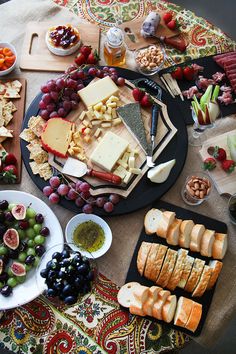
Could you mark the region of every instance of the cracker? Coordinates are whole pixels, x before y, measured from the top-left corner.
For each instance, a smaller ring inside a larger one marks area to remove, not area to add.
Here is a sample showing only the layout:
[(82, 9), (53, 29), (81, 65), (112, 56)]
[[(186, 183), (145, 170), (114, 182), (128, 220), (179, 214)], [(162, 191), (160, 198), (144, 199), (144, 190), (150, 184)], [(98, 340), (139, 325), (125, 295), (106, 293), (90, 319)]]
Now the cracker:
[(44, 127), (46, 123), (44, 119), (40, 116), (38, 116), (37, 119), (33, 120), (31, 124), (30, 128), (34, 133), (37, 137), (41, 137), (41, 135), (43, 131)]
[(19, 136), (22, 139), (27, 142), (30, 142), (36, 138), (35, 134), (29, 129), (28, 130), (27, 128), (23, 130)]
[(11, 87), (18, 90), (19, 93), (20, 91), (22, 86), (21, 82), (17, 80), (13, 80), (12, 82), (11, 80)]
[(29, 161), (29, 164), (34, 175), (39, 174), (39, 166), (35, 161), (31, 161), (30, 163)]
[(7, 89), (5, 92), (3, 97), (6, 98), (19, 98), (21, 97), (16, 89), (8, 88)]
[(5, 113), (4, 111), (4, 116), (5, 126), (7, 126), (9, 124), (13, 117), (13, 114), (11, 112), (7, 111)]
[(51, 178), (53, 174), (52, 172), (51, 165), (50, 167), (49, 163), (46, 162), (42, 164), (38, 164), (39, 172), (40, 177), (43, 178), (45, 179), (43, 180), (47, 180)]
[(32, 153), (31, 151), (30, 155), (30, 159), (33, 159), (37, 164), (41, 164), (48, 161), (48, 153), (42, 149), (40, 149), (42, 150), (36, 153)]
[(5, 122), (4, 118), (0, 115), (0, 127), (4, 126)]
[(4, 85), (1, 81), (0, 84), (0, 95), (4, 95), (4, 94), (6, 90), (6, 88), (5, 83)]

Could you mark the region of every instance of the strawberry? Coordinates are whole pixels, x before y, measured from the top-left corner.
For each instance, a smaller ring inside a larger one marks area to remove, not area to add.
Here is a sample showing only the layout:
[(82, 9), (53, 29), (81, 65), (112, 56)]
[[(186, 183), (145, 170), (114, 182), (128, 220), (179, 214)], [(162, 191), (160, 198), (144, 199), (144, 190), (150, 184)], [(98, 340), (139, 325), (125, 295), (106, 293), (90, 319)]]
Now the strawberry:
[(145, 93), (142, 89), (136, 88), (134, 88), (132, 92), (133, 98), (134, 96), (135, 101), (139, 101), (140, 102), (143, 97), (144, 97)]
[(176, 20), (172, 20), (167, 23), (167, 27), (172, 30), (174, 30), (178, 27), (177, 22)]
[(14, 183), (16, 182), (17, 174), (18, 173), (15, 165), (7, 165), (9, 166), (5, 166), (0, 174), (0, 180), (1, 180), (6, 183)]
[(172, 20), (172, 13), (170, 12), (168, 12), (163, 15), (163, 19), (166, 25), (168, 23)]
[(4, 167), (3, 170), (5, 172), (10, 172), (16, 176), (17, 176), (17, 169), (15, 165), (8, 165)]
[(213, 170), (216, 166), (216, 160), (214, 158), (208, 157), (210, 158), (206, 158), (203, 163), (203, 169), (205, 170), (209, 170), (209, 171)]
[(195, 71), (194, 73), (194, 68), (192, 66), (188, 66), (184, 68), (183, 71), (183, 75), (186, 80), (191, 81), (194, 79)]
[(142, 107), (147, 107), (145, 108), (150, 107), (151, 107), (153, 103), (153, 101), (151, 97), (149, 96), (151, 95), (149, 95), (145, 93), (145, 94), (142, 98), (140, 102), (140, 103)]
[(226, 151), (224, 149), (217, 146), (215, 146), (214, 149), (213, 156), (216, 160), (221, 161), (227, 160), (226, 159)]
[(74, 60), (77, 65), (80, 66), (86, 63), (86, 57), (83, 55), (85, 54), (79, 53), (75, 59), (76, 60)]
[(2, 160), (4, 163), (4, 165), (15, 165), (17, 162), (17, 160), (14, 154), (12, 153), (8, 153), (6, 154), (7, 153), (3, 154), (3, 156)]
[(228, 173), (232, 173), (233, 172), (236, 165), (235, 161), (231, 160), (227, 160), (227, 159), (221, 162), (221, 166), (224, 171)]
[(87, 64), (97, 64), (100, 59), (98, 53), (96, 49), (94, 52), (90, 53), (87, 59)]
[(88, 46), (84, 45), (80, 48), (79, 52), (83, 54), (85, 57), (87, 59), (92, 50), (91, 46)]
[(178, 66), (180, 67), (176, 67), (171, 73), (171, 75), (174, 79), (178, 80), (181, 80), (183, 77), (183, 71), (182, 67)]

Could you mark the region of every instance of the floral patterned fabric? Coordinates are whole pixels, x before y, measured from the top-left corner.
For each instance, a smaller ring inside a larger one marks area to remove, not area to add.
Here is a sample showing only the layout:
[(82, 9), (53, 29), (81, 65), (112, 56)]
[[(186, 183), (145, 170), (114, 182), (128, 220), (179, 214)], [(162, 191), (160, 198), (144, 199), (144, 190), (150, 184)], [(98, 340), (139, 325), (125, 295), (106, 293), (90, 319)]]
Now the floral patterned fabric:
[(189, 340), (187, 336), (180, 332), (172, 329), (168, 326), (162, 325), (142, 318), (137, 316), (130, 315), (128, 311), (121, 310), (117, 301), (118, 287), (112, 282), (99, 273), (98, 280), (90, 296), (86, 298), (84, 302), (70, 306), (62, 305), (42, 296), (27, 304), (13, 310), (6, 311), (3, 317), (0, 321), (0, 353), (2, 348), (7, 348), (11, 350), (15, 353), (56, 354), (64, 353), (75, 354), (103, 354), (101, 353), (120, 354), (161, 353), (176, 348), (181, 348)]

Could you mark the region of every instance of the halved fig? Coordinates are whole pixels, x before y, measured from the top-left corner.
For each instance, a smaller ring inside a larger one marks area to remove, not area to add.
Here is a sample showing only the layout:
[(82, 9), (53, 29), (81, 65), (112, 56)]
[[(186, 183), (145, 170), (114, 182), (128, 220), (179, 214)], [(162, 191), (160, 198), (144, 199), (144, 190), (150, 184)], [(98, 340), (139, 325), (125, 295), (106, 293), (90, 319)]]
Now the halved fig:
[(11, 211), (12, 213), (12, 214), (16, 220), (21, 220), (25, 219), (26, 213), (26, 207), (22, 204), (18, 204), (14, 206)]
[(13, 262), (11, 266), (12, 273), (17, 276), (24, 276), (26, 274), (26, 270), (24, 265), (18, 262)]
[(8, 248), (15, 250), (19, 245), (19, 235), (17, 231), (15, 229), (11, 228), (4, 233), (3, 237), (3, 241)]
[(0, 276), (4, 271), (4, 263), (2, 259), (0, 259)]

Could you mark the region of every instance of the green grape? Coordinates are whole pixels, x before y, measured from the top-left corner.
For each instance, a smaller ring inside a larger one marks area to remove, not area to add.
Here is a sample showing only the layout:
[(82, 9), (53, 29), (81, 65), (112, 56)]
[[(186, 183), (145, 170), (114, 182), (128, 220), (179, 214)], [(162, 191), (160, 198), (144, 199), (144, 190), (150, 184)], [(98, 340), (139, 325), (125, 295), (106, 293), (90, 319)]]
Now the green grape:
[(7, 281), (7, 285), (12, 287), (13, 288), (17, 285), (17, 281), (16, 278), (12, 277), (10, 277)]
[(11, 203), (8, 205), (8, 209), (10, 212), (13, 208), (14, 207), (17, 205), (13, 203)]
[(32, 266), (27, 264), (28, 265), (25, 265), (26, 272), (30, 271), (32, 268)]
[(35, 243), (33, 239), (29, 239), (27, 243), (28, 247), (30, 247), (31, 248), (35, 246)]
[(34, 226), (36, 222), (34, 218), (32, 218), (28, 219), (28, 220), (30, 227), (33, 227)]
[(13, 277), (14, 276), (12, 271), (11, 268), (8, 268), (7, 272), (9, 276), (9, 277)]
[(33, 228), (29, 228), (24, 232), (26, 232), (26, 236), (31, 239), (35, 237), (35, 233)]
[(24, 263), (27, 256), (28, 255), (24, 252), (21, 252), (18, 257), (18, 260), (23, 263), (23, 261)]
[(35, 224), (33, 228), (37, 236), (39, 234), (42, 228), (42, 225), (40, 224)]
[(35, 256), (35, 260), (33, 264), (34, 267), (37, 267), (40, 262), (40, 257), (39, 256)]
[(17, 230), (19, 235), (20, 240), (24, 240), (26, 238), (26, 234), (24, 230), (19, 229)]
[(0, 282), (0, 290), (4, 285), (4, 283)]
[(40, 245), (44, 243), (45, 241), (45, 237), (41, 235), (37, 235), (34, 239), (35, 243), (38, 245)]
[(35, 256), (36, 254), (34, 248), (28, 248), (27, 252), (26, 250), (27, 256), (31, 255)]
[(22, 282), (23, 284), (26, 279), (26, 275), (22, 276), (17, 276), (16, 278), (17, 282), (21, 284)]
[(29, 207), (28, 207), (26, 211), (26, 219), (30, 219), (33, 218), (31, 219), (35, 218), (36, 213), (35, 210)]
[(4, 246), (0, 246), (0, 255), (4, 255), (8, 254), (8, 248)]

